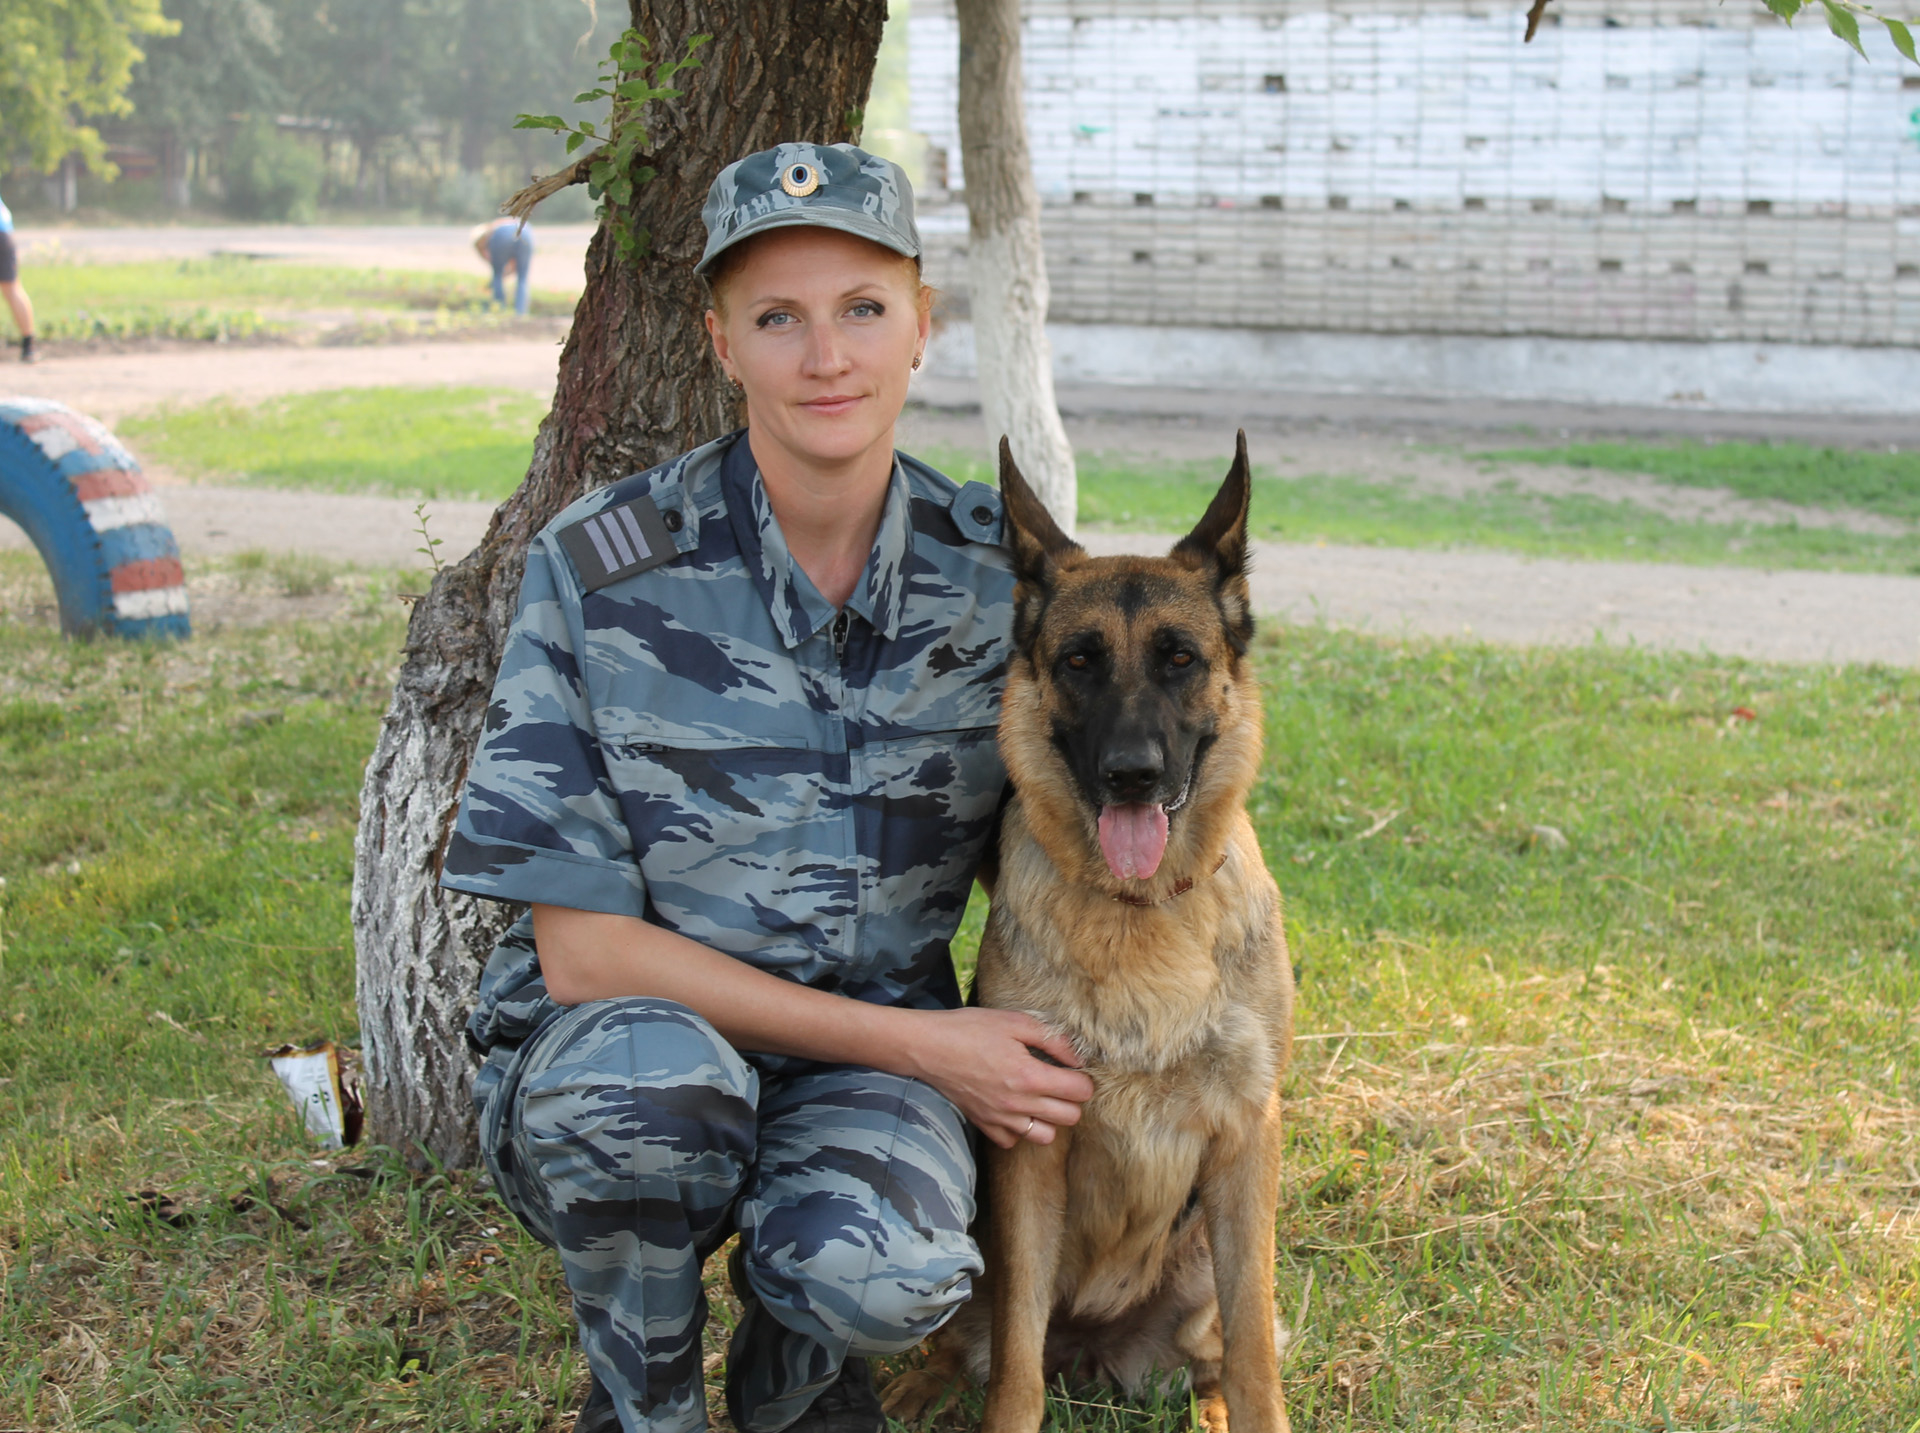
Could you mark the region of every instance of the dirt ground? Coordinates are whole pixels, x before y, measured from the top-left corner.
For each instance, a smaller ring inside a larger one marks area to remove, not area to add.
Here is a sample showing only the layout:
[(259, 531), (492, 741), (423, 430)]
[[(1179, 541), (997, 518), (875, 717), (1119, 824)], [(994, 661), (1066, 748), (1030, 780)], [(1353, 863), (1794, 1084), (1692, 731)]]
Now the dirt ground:
[(53, 398), (113, 426), (132, 414), (170, 406), (188, 406), (221, 397), (248, 404), (281, 395), (353, 387), (471, 385), (510, 388), (546, 396), (553, 392), (560, 349), (557, 340), (462, 340), (342, 347), (181, 344), (137, 352), (50, 356), (34, 366), (0, 366), (0, 393)]
[[(101, 228), (35, 226), (21, 229), (18, 243), (29, 283), (33, 264), (66, 261), (119, 262), (226, 255), (348, 267), (485, 273), (467, 238), (471, 225), (236, 225), (136, 226)], [(551, 225), (535, 222), (535, 255), (529, 269), (534, 285), (576, 291), (582, 288), (585, 253), (595, 226), (588, 224)]]
[[(1595, 640), (1795, 661), (1875, 661), (1920, 666), (1920, 578), (1529, 559), (1494, 553), (1268, 544), (1256, 553), (1256, 602), (1262, 611), (1294, 621), (1320, 620), (1384, 633), (1471, 634), (1502, 643), (1580, 644)], [(1542, 492), (1579, 492), (1636, 502), (1671, 516), (1716, 521), (1757, 520), (1897, 531), (1879, 518), (1802, 509), (1586, 470), (1487, 465), (1472, 456), (1477, 448), (1565, 434), (1686, 430), (1857, 443), (1913, 439), (1900, 428), (1866, 431), (1857, 420), (1664, 414), (1486, 405), (1474, 410), (1409, 402), (1077, 389), (1062, 395), (1078, 449), (1227, 462), (1235, 425), (1246, 425), (1254, 460), (1284, 472), (1332, 472), (1457, 495), (1507, 483)], [(551, 393), (558, 348), (549, 340), (409, 344), (359, 348), (183, 348), (165, 352), (78, 356), (0, 371), (0, 390), (57, 398), (110, 423), (157, 406), (350, 386), (480, 384)], [(420, 564), (411, 501), (185, 483), (155, 470), (177, 539), (190, 557), (264, 548), (381, 566)], [(924, 384), (902, 427), (901, 446), (989, 447), (969, 386), (948, 380)], [(467, 551), (484, 532), (491, 504), (436, 501), (428, 520), (446, 555)], [(1149, 536), (1090, 534), (1087, 542), (1102, 552), (1152, 548)], [(0, 519), (0, 547), (25, 547), (25, 535)]]

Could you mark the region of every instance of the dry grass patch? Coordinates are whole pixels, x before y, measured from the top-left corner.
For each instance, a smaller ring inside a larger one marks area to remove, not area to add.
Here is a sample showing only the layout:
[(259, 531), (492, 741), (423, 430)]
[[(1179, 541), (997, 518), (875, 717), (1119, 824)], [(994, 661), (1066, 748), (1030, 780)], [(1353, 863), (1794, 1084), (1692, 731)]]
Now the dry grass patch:
[(1920, 1104), (1863, 1079), (1832, 1084), (1800, 1056), (1724, 1027), (1700, 1028), (1647, 961), (1598, 964), (1593, 970), (1445, 980), (1434, 967), (1457, 961), (1472, 972), (1471, 953), (1389, 948), (1371, 972), (1385, 984), (1452, 985), (1445, 998), (1406, 1011), (1408, 1030), (1391, 1036), (1330, 1032), (1301, 1042), (1292, 1097), (1291, 1208), (1281, 1216), (1282, 1295), (1313, 1279), (1291, 1361), (1292, 1397), (1311, 1427), (1394, 1427), (1444, 1418), (1449, 1426), (1610, 1428), (1907, 1428), (1920, 1411), (1914, 1364), (1920, 1313), (1910, 1301), (1920, 1266)]

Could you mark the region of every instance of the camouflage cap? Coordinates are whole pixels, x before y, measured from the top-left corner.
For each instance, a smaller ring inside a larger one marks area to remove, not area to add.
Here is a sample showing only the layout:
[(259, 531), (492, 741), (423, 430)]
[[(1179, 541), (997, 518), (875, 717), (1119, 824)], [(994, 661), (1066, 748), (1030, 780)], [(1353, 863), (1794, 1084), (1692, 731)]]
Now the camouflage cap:
[(794, 142), (752, 154), (727, 166), (711, 185), (702, 213), (709, 237), (695, 272), (706, 274), (722, 252), (746, 238), (774, 228), (800, 226), (831, 228), (868, 240), (909, 257), (920, 257), (921, 241), (914, 219), (912, 190), (900, 166), (850, 144), (822, 145)]

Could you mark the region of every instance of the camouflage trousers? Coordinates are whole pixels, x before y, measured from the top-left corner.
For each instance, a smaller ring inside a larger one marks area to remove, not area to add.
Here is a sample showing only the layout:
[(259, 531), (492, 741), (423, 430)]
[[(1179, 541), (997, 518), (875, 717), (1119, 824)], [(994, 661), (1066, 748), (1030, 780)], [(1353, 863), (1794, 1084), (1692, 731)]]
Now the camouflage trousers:
[(744, 1321), (729, 1352), (729, 1384), (743, 1433), (774, 1433), (796, 1419), (835, 1378), (845, 1357), (900, 1353), (924, 1339), (966, 1300), (982, 1260), (966, 1231), (974, 1211), (974, 1163), (963, 1119), (949, 1101), (924, 1083), (864, 1068), (815, 1066), (800, 1074), (762, 1074), (699, 1016), (674, 1002), (629, 997), (562, 1009), (525, 1042), (499, 1080), (483, 1080), (482, 1143), (502, 1197), (534, 1234), (559, 1252), (595, 1390), (579, 1427), (693, 1433), (707, 1428), (701, 1342), (707, 1311), (701, 1280), (703, 1260), (737, 1229), (748, 1282), (763, 1311)]

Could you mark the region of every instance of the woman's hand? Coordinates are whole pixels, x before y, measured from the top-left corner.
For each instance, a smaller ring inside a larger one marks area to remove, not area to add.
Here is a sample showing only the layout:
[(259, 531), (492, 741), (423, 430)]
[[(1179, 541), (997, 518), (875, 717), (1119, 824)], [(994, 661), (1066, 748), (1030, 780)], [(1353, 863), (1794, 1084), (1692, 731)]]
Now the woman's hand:
[[(1095, 1088), (1071, 1042), (1025, 1012), (967, 1007), (961, 1010), (900, 1012), (914, 1015), (911, 1074), (940, 1090), (988, 1138), (1001, 1148), (1011, 1148), (1023, 1138), (1038, 1144), (1050, 1144), (1058, 1127), (1075, 1125)], [(1033, 1051), (1042, 1051), (1058, 1065), (1039, 1058)]]
[(535, 938), (549, 995), (560, 1005), (634, 996), (674, 1000), (701, 1014), (736, 1048), (832, 1063), (863, 1064), (926, 1081), (953, 1102), (987, 1137), (1005, 1149), (1024, 1139), (1050, 1144), (1057, 1128), (1074, 1124), (1095, 1088), (1071, 1042), (1024, 1012), (980, 1008), (934, 1011), (876, 1005), (795, 984), (636, 917), (590, 912), (537, 904), (533, 908)]

